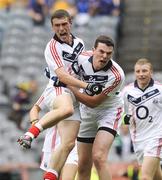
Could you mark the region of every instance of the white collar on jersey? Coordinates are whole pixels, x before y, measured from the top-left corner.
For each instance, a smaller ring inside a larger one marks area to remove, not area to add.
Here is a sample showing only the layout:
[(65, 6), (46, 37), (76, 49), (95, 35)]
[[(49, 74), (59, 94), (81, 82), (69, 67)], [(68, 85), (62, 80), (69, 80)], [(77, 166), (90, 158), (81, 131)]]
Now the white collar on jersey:
[[(68, 44), (64, 42), (60, 40), (56, 34), (54, 34), (53, 39), (54, 39), (60, 43), (63, 44), (63, 43)], [(74, 42), (74, 40), (76, 37), (72, 34), (71, 33), (72, 39), (72, 45), (69, 44), (67, 45), (73, 46)]]
[(135, 80), (134, 85), (134, 87), (138, 88), (144, 92), (148, 87), (152, 87), (154, 85), (154, 81), (151, 77), (151, 79), (147, 87), (144, 88), (146, 89), (141, 89), (138, 84), (137, 81), (138, 80)]

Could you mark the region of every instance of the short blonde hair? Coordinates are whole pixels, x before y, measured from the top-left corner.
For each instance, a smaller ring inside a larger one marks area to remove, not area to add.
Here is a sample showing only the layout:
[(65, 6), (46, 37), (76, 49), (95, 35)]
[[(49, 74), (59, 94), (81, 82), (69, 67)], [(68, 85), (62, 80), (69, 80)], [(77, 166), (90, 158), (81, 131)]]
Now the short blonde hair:
[(150, 66), (150, 70), (154, 71), (153, 70), (153, 66), (150, 61), (151, 60), (149, 60), (146, 58), (140, 58), (140, 60), (139, 58), (135, 64), (135, 67), (137, 65), (141, 65), (148, 64)]

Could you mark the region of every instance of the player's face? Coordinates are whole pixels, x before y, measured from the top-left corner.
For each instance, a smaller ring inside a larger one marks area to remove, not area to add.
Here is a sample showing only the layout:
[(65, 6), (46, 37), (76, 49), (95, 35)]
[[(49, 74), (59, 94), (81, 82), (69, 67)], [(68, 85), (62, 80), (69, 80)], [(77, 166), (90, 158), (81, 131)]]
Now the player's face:
[(113, 53), (113, 47), (111, 46), (107, 46), (106, 44), (102, 43), (98, 43), (98, 45), (93, 51), (93, 56), (94, 58), (93, 65), (96, 70), (99, 70), (106, 66), (108, 62), (111, 58)]
[(147, 87), (147, 86), (149, 83), (152, 77), (152, 71), (149, 65), (150, 64), (146, 64), (140, 65), (141, 64), (136, 64), (134, 70), (135, 70), (135, 74), (137, 82), (140, 88), (144, 88)]
[(64, 42), (70, 44), (71, 42), (71, 24), (68, 18), (66, 17), (62, 17), (64, 18), (54, 18), (52, 22), (53, 22), (52, 26), (53, 30), (59, 39)]

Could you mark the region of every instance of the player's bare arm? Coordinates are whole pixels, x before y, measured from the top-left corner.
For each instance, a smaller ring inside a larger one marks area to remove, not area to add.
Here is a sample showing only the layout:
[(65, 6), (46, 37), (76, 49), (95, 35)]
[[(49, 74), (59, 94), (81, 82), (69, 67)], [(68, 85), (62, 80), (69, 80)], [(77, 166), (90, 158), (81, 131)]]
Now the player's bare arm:
[(90, 96), (84, 93), (81, 93), (77, 88), (70, 86), (67, 87), (73, 92), (73, 93), (77, 99), (79, 101), (89, 107), (94, 108), (101, 104), (101, 103), (107, 99), (107, 96), (106, 95), (102, 93), (98, 95)]
[(39, 121), (39, 113), (41, 110), (39, 106), (35, 104), (30, 111), (29, 115), (30, 117), (30, 123), (33, 124), (34, 124)]
[(71, 86), (80, 87), (78, 88), (83, 88), (85, 89), (87, 87), (88, 83), (81, 81), (75, 78), (68, 73), (67, 73), (63, 67), (58, 68), (56, 71), (55, 71), (60, 81)]

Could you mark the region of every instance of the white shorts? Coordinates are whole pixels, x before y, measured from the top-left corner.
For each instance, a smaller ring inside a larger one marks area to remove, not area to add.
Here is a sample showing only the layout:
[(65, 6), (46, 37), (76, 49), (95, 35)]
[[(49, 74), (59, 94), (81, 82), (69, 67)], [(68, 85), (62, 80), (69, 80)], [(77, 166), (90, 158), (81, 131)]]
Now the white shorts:
[(51, 86), (49, 83), (45, 89), (40, 97), (36, 103), (36, 105), (38, 105), (41, 109), (42, 110), (47, 111), (47, 112), (53, 109), (53, 105), (55, 101), (55, 98), (60, 95), (65, 94), (70, 94), (71, 97), (73, 102), (74, 109), (77, 108), (79, 108), (79, 104), (72, 92), (67, 88), (61, 87), (57, 87)]
[(162, 159), (162, 138), (151, 138), (153, 139), (149, 139), (145, 141), (143, 141), (140, 143), (132, 143), (134, 144), (134, 148), (137, 159), (140, 165), (141, 164), (142, 164), (144, 156), (156, 157)]
[[(51, 153), (49, 152), (44, 152), (42, 156), (41, 165), (40, 163), (40, 168), (45, 171), (47, 171), (49, 167), (50, 157), (51, 159)], [(74, 148), (70, 153), (65, 163), (65, 165), (68, 164), (73, 164), (78, 165), (78, 159), (77, 150), (74, 150), (77, 148)]]
[[(40, 166), (41, 169), (47, 171), (48, 167), (49, 169), (49, 164), (52, 152), (52, 150), (53, 150), (59, 146), (60, 144), (60, 137), (57, 130), (56, 125), (55, 127), (49, 128), (47, 131), (44, 143), (43, 150), (42, 149), (43, 153), (42, 158)], [(77, 147), (77, 142), (75, 146), (73, 149), (70, 153), (67, 159), (65, 164), (76, 164), (77, 166), (78, 162)]]
[[(113, 131), (118, 133), (120, 125), (121, 125), (121, 116), (123, 109), (122, 107), (117, 107), (119, 108), (115, 108), (101, 109), (97, 111), (91, 111), (93, 112), (87, 111), (84, 112), (82, 111), (81, 110), (82, 114), (81, 116), (82, 120), (79, 131), (78, 137), (83, 138), (94, 138), (96, 135), (98, 130), (102, 128), (111, 133)], [(82, 118), (83, 117), (85, 118)]]

